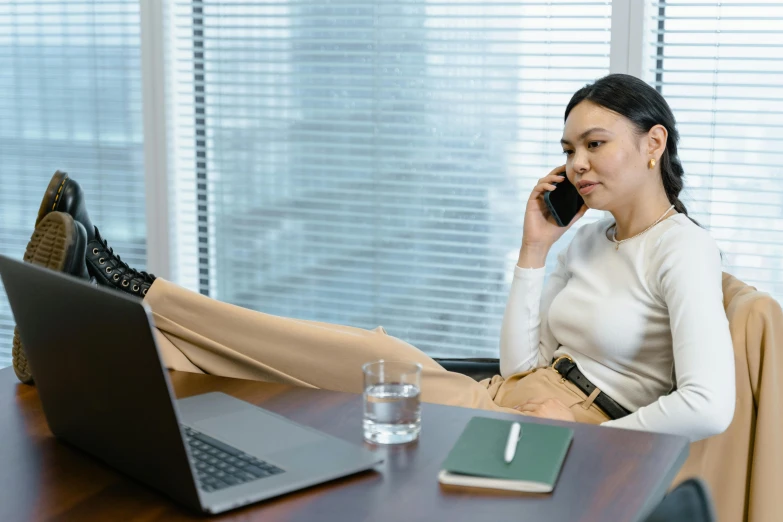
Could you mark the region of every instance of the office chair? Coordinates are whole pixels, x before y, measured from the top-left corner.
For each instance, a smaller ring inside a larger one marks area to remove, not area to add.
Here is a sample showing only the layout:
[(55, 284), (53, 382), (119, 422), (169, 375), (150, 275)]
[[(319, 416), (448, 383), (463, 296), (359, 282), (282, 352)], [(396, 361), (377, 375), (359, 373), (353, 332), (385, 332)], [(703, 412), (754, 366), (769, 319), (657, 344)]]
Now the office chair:
[(713, 522), (717, 520), (711, 498), (707, 486), (701, 479), (691, 478), (681, 483), (674, 489), (668, 493), (645, 522)]

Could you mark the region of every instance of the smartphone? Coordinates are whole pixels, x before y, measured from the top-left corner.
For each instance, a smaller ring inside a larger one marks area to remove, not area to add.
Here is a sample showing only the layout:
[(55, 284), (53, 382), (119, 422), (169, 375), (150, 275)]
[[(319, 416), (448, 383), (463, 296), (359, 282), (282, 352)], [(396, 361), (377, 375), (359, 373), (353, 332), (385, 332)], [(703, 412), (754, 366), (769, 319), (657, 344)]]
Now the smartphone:
[(584, 204), (584, 200), (566, 176), (563, 181), (559, 183), (555, 183), (556, 189), (552, 191), (548, 191), (544, 195), (545, 202), (550, 212), (559, 226), (564, 227), (568, 225)]

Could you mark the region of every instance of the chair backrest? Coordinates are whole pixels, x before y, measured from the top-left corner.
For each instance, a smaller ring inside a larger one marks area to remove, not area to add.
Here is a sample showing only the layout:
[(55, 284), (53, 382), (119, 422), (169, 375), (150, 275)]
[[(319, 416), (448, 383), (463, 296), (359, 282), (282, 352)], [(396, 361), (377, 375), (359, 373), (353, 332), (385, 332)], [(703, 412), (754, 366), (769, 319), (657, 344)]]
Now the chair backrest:
[(701, 479), (691, 478), (681, 483), (674, 489), (668, 493), (645, 522), (716, 522), (714, 507), (707, 486)]

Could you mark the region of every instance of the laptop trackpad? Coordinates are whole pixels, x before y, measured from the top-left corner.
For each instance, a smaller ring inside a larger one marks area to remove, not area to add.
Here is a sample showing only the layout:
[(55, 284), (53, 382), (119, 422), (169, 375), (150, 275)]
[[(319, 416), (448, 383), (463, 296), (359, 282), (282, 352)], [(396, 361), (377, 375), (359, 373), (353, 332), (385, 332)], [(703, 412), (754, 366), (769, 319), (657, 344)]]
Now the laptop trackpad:
[(318, 434), (281, 419), (273, 415), (268, 415), (248, 409), (246, 410), (213, 417), (195, 422), (194, 426), (205, 433), (220, 439), (246, 452), (255, 454), (261, 457), (299, 446), (313, 443), (322, 440)]

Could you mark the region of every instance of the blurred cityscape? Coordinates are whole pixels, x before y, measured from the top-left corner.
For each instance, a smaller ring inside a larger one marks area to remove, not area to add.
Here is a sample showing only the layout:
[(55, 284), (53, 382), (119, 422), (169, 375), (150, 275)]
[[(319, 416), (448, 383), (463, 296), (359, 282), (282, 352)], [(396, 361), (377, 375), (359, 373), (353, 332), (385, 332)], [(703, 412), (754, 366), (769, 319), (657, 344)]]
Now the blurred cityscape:
[[(210, 290), (219, 299), (272, 314), (372, 328), (382, 324), (387, 331), (438, 357), (497, 356), (499, 329), (520, 241), (525, 203), (535, 181), (563, 161), (559, 144), (563, 110), (573, 91), (608, 72), (609, 8), (589, 7), (567, 19), (573, 26), (580, 14), (597, 15), (583, 26), (579, 43), (555, 45), (545, 40), (569, 39), (562, 20), (525, 22), (523, 7), (487, 6), (484, 19), (471, 20), (469, 7), (383, 2), (345, 6), (302, 4), (276, 7), (274, 17), (205, 2), (203, 23), (205, 41), (205, 122), (210, 135), (204, 146), (210, 187), (210, 271), (218, 275)], [(191, 12), (182, 9), (178, 22), (186, 29), (191, 22)], [(193, 75), (186, 66), (177, 73), (185, 85)], [(181, 65), (193, 51), (186, 46), (179, 49)], [(192, 165), (192, 151), (187, 150), (181, 165)], [(581, 61), (575, 75), (573, 59)], [(462, 13), (465, 23), (452, 20)], [(563, 8), (553, 14), (566, 17)]]

